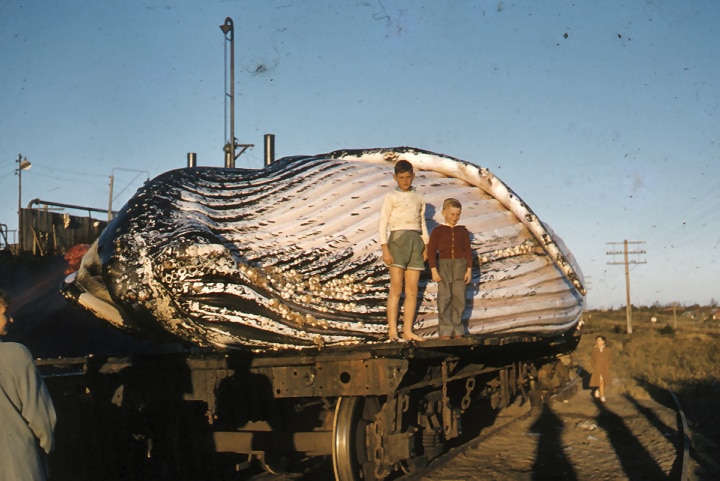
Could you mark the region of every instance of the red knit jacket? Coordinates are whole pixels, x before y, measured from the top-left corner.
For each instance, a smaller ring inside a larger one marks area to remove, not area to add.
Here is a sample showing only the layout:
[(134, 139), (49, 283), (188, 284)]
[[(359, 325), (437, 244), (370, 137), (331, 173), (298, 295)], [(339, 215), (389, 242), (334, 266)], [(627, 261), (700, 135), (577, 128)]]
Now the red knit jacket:
[(468, 267), (471, 267), (473, 258), (469, 232), (465, 226), (459, 225), (452, 227), (446, 224), (442, 224), (435, 227), (431, 232), (428, 247), (428, 263), (431, 268), (437, 267), (436, 254), (439, 251), (439, 259), (447, 259), (466, 258)]

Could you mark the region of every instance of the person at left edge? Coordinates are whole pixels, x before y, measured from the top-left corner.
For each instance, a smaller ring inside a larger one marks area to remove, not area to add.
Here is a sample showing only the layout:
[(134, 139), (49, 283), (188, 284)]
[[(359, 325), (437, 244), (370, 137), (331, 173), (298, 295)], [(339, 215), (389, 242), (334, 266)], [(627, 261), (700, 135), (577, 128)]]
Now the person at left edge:
[[(46, 456), (53, 450), (56, 419), (56, 412), (48, 390), (33, 361), (32, 355), (26, 347), (21, 344), (13, 342), (3, 342), (0, 338), (0, 481), (45, 481), (48, 475)], [(6, 293), (0, 290), (0, 336), (7, 335), (7, 326), (14, 321), (8, 314), (10, 299)]]

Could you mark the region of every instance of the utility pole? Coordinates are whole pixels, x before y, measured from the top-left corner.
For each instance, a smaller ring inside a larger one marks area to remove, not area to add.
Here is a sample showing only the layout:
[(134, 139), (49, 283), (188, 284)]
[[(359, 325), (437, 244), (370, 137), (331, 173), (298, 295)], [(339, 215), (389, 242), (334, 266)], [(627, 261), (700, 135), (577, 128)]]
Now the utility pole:
[(31, 168), (32, 164), (27, 160), (27, 156), (23, 158), (22, 154), (18, 154), (16, 173), (18, 177), (18, 237), (16, 249), (16, 253), (21, 253), (23, 249), (23, 230), (22, 195), (22, 172)]
[[(119, 171), (134, 172), (140, 174), (145, 173), (146, 177), (145, 183), (149, 181), (149, 171), (116, 167), (112, 169), (110, 177), (109, 186), (108, 214), (108, 223), (113, 219), (113, 195), (114, 191), (115, 171)], [(132, 183), (138, 176), (137, 174), (130, 182)], [(126, 186), (123, 191), (128, 187)]]
[[(645, 250), (641, 249), (630, 251), (628, 249), (629, 244), (644, 244), (646, 241), (631, 241), (625, 240), (622, 242), (623, 246), (623, 251), (615, 250), (610, 250), (606, 251), (606, 255), (616, 255), (623, 254), (624, 258), (623, 262), (608, 262), (609, 265), (619, 265), (623, 264), (625, 267), (626, 293), (626, 312), (627, 334), (632, 334), (632, 312), (630, 296), (630, 287), (629, 264), (646, 264), (647, 262), (643, 260), (629, 260), (629, 254), (638, 255), (646, 254)], [(619, 242), (607, 242), (606, 244), (614, 246), (622, 243)]]

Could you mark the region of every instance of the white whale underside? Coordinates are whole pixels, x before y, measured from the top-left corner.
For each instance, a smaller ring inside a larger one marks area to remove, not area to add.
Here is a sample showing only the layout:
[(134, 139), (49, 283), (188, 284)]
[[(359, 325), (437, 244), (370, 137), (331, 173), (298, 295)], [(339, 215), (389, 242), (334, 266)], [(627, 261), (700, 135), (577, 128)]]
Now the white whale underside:
[[(403, 157), (416, 167), (415, 188), (425, 196), (428, 229), (442, 222), (442, 201), (451, 196), (463, 204), (461, 223), (469, 229), (475, 257), (463, 317), (468, 335), (521, 333), (552, 337), (574, 328), (584, 309), (583, 277), (569, 250), (514, 192), (486, 169), (457, 159), (411, 147), (333, 152), (319, 156), (283, 158), (262, 170), (207, 168), (180, 169), (163, 174), (140, 189), (91, 248), (73, 282), (81, 292), (78, 303), (118, 327), (149, 335), (158, 329), (198, 345), (225, 348), (293, 348), (381, 341), (387, 338), (386, 303), (389, 279), (378, 241), (379, 212), (384, 194), (395, 187), (391, 169), (395, 160)], [(436, 305), (437, 285), (422, 275), (414, 331), (424, 337), (437, 336), (438, 321)]]

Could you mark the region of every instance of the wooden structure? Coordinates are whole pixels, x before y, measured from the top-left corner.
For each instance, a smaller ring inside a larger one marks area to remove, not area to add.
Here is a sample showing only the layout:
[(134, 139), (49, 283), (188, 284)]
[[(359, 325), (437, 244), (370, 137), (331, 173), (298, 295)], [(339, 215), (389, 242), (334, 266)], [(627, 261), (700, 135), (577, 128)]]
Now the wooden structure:
[[(20, 220), (20, 234), (19, 238), (21, 243), (18, 247), (17, 252), (30, 252), (36, 255), (62, 254), (75, 245), (80, 244), (92, 244), (107, 225), (107, 220), (92, 218), (91, 212), (102, 212), (107, 215), (107, 210), (48, 202), (35, 199), (29, 203), (28, 208), (21, 209)], [(64, 211), (51, 211), (48, 207), (79, 210), (84, 210), (88, 212), (87, 216), (72, 215)], [(45, 208), (32, 208), (34, 204), (43, 205)]]

